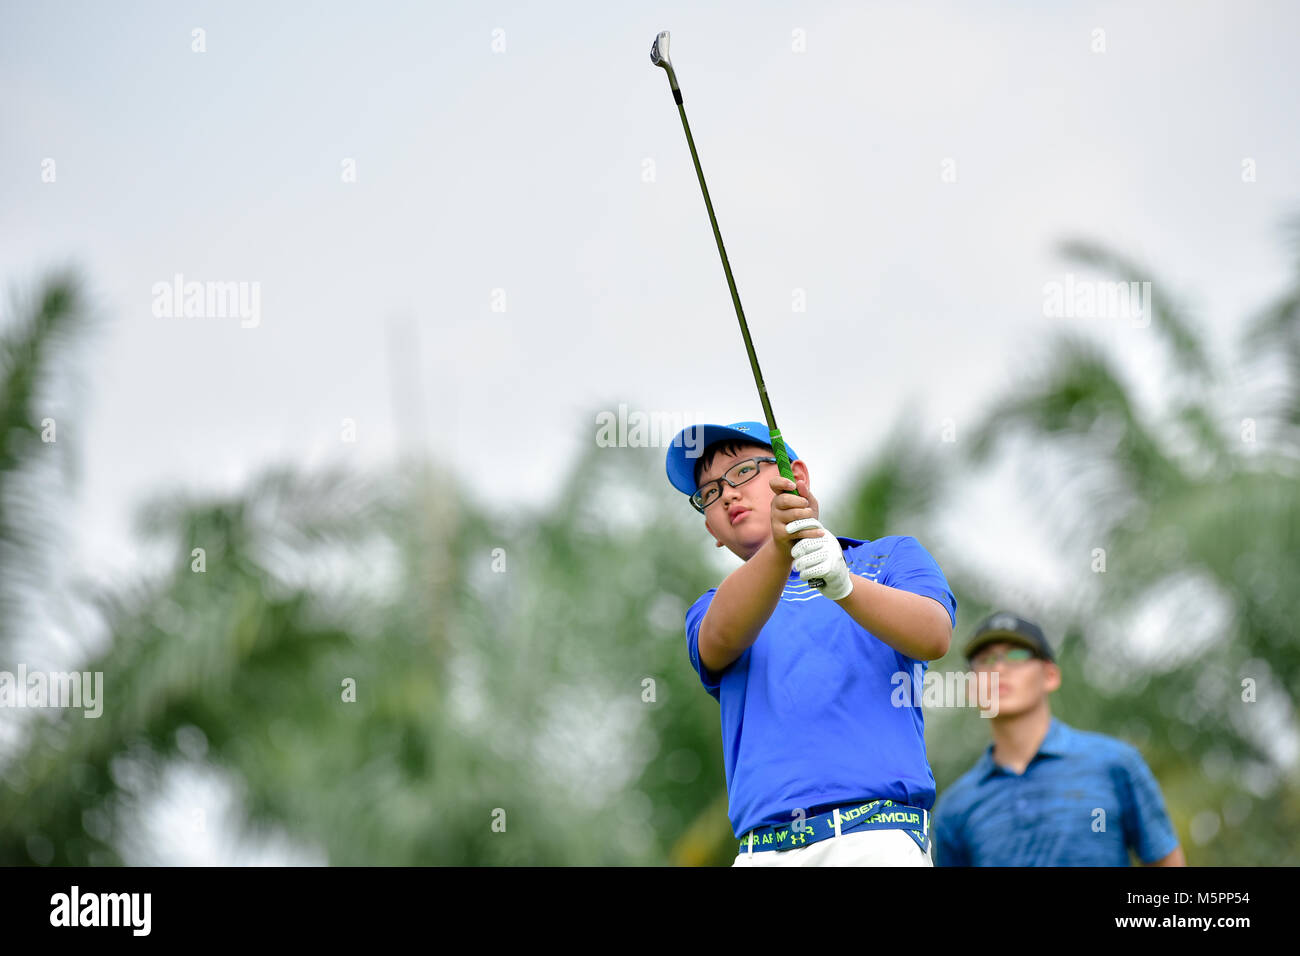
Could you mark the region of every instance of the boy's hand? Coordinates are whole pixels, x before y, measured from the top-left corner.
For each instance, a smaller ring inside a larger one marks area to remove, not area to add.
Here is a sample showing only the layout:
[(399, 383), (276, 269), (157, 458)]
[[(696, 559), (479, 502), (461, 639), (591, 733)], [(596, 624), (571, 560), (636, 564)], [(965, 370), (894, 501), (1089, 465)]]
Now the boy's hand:
[(836, 537), (817, 522), (816, 528), (825, 531), (821, 537), (796, 542), (792, 548), (793, 566), (805, 583), (817, 578), (824, 580), (825, 584), (820, 593), (832, 600), (838, 601), (849, 596), (853, 590), (853, 582), (840, 545)]
[(783, 556), (788, 555), (797, 540), (818, 537), (825, 532), (819, 527), (809, 527), (790, 535), (786, 526), (797, 520), (818, 517), (819, 507), (817, 500), (811, 493), (806, 482), (801, 480), (796, 483), (777, 474), (771, 479), (770, 486), (776, 493), (772, 501), (771, 516), (773, 539), (779, 553)]

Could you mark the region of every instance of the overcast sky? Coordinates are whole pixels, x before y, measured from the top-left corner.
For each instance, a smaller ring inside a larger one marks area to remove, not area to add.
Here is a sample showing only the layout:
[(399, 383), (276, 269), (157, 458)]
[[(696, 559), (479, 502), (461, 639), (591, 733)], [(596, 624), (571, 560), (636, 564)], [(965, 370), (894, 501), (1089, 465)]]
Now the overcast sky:
[[(269, 461), (383, 463), (401, 442), (425, 438), (487, 499), (538, 503), (557, 490), (567, 458), (595, 439), (594, 411), (628, 409), (724, 422), (762, 417), (667, 77), (647, 59), (654, 33), (668, 27), (685, 104), (778, 418), (829, 498), (905, 409), (938, 439), (945, 418), (960, 437), (993, 390), (1022, 374), (1051, 327), (1091, 328), (1140, 364), (1151, 335), (1118, 321), (1045, 318), (1042, 285), (1071, 271), (1052, 247), (1068, 235), (1099, 239), (1141, 259), (1178, 294), (1196, 301), (1221, 341), (1287, 277), (1277, 224), (1300, 200), (1296, 5), (1224, 3), (1074, 4), (311, 4), (292, 16), (256, 3), (9, 3), (0, 34), (2, 266), (6, 288), (29, 287), (55, 263), (80, 264), (108, 324), (90, 354), (79, 433), (86, 454), (77, 551), (86, 568), (121, 566), (133, 556), (126, 518), (142, 494), (170, 486), (233, 487)], [(259, 320), (154, 315), (154, 285), (184, 280), (259, 284)], [(528, 484), (501, 474), (509, 456), (535, 461)], [(420, 411), (394, 412), (394, 395), (417, 401)], [(356, 421), (356, 443), (341, 441), (344, 418)]]
[[(1075, 270), (1054, 253), (1061, 238), (1100, 240), (1148, 264), (1165, 291), (1191, 302), (1221, 349), (1288, 277), (1278, 224), (1300, 206), (1300, 130), (1294, 44), (1300, 17), (1295, 3), (1060, 3), (308, 4), (214, 3), (6, 3), (0, 19), (0, 280), (8, 290), (29, 289), (56, 264), (79, 264), (106, 325), (87, 352), (75, 436), (85, 454), (69, 566), (106, 581), (138, 559), (128, 519), (145, 494), (178, 486), (233, 489), (270, 462), (384, 464), (403, 443), (427, 442), (479, 496), (506, 507), (538, 504), (557, 492), (568, 458), (596, 441), (595, 412), (628, 410), (722, 422), (762, 417), (668, 80), (647, 58), (653, 35), (667, 28), (689, 118), (780, 424), (812, 470), (814, 489), (828, 506), (897, 418), (907, 412), (935, 443), (948, 420), (959, 443), (989, 397), (1032, 370), (1048, 332), (1065, 326), (1098, 335), (1156, 398), (1150, 331), (1118, 320), (1045, 317), (1043, 285)], [(258, 318), (158, 315), (155, 284), (188, 281), (257, 284)], [(951, 531), (952, 540), (1031, 541), (1017, 488), (997, 484)], [(1001, 559), (1027, 573), (1041, 564), (1030, 543)], [(532, 464), (523, 483), (505, 466), (522, 454)], [(341, 441), (344, 419), (356, 422), (356, 442)]]

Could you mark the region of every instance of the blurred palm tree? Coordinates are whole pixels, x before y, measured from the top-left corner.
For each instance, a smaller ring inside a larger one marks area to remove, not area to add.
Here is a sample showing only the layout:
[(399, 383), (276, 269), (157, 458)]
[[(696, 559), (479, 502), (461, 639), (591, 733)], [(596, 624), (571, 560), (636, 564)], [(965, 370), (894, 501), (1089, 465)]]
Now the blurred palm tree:
[[(253, 841), (278, 832), (335, 864), (661, 863), (681, 828), (717, 795), (716, 705), (693, 685), (681, 637), (684, 593), (703, 591), (710, 574), (697, 535), (659, 494), (660, 453), (644, 449), (599, 449), (592, 431), (557, 504), (535, 514), (491, 514), (426, 463), (409, 461), (386, 476), (364, 480), (340, 468), (313, 473), (273, 468), (237, 494), (220, 497), (167, 494), (141, 508), (137, 532), (171, 556), (166, 571), (105, 590), (85, 583), (82, 596), (95, 607), (110, 637), (80, 668), (105, 674), (103, 717), (56, 711), (28, 725), (0, 783), (0, 863), (97, 864), (174, 859), (142, 843), (140, 823), (172, 770), (188, 765), (216, 768), (233, 784), (244, 810), (244, 836)], [(32, 603), (39, 590), (16, 587), (16, 597)], [(632, 499), (648, 510), (628, 517)]]
[[(59, 713), (25, 724), (0, 777), (0, 863), (168, 862), (172, 857), (141, 842), (140, 819), (176, 767), (216, 767), (239, 795), (248, 840), (279, 832), (334, 864), (723, 864), (732, 859), (717, 708), (687, 663), (683, 623), (686, 606), (724, 576), (692, 511), (665, 488), (662, 449), (598, 447), (589, 429), (554, 501), (533, 510), (494, 508), (425, 460), (411, 460), (370, 479), (344, 469), (271, 468), (235, 495), (163, 495), (141, 509), (137, 532), (169, 556), (164, 573), (144, 573), (124, 585), (80, 587), (109, 638), (80, 668), (105, 673), (104, 717)], [(1300, 535), (1295, 476), (1300, 400), (1299, 281), (1251, 327), (1242, 363), (1259, 389), (1226, 383), (1182, 308), (1159, 297), (1153, 325), (1170, 358), (1169, 407), (1147, 413), (1104, 351), (1079, 337), (1056, 340), (1046, 375), (997, 403), (973, 444), (984, 457), (1012, 434), (1031, 436), (1033, 460), (1058, 456), (1067, 470), (1049, 510), (1077, 518), (1058, 527), (1064, 554), (1107, 548), (1107, 574), (1080, 573), (1076, 599), (1059, 612), (1067, 680), (1058, 704), (1066, 719), (1139, 742), (1162, 781), (1181, 834), (1221, 831), (1190, 851), (1194, 862), (1278, 861), (1299, 818), (1291, 763), (1277, 742), (1294, 738), (1295, 621)], [(72, 450), (37, 442), (49, 371), (85, 312), (73, 281), (51, 282), (5, 335), (0, 485), (0, 670), (27, 626), (21, 614), (48, 596), (41, 565), (53, 543), (30, 484), (33, 467)], [(999, 587), (972, 557), (947, 553), (931, 522), (937, 507), (960, 490), (952, 465), (903, 422), (826, 516), (837, 532), (863, 538), (914, 533), (941, 561), (967, 622), (1000, 599)], [(967, 711), (927, 711), (929, 753), (942, 788), (988, 739)], [(1172, 620), (1181, 641), (1144, 653), (1132, 622)], [(1075, 258), (1127, 275), (1138, 270), (1100, 249), (1076, 244)], [(1242, 678), (1256, 681), (1257, 703), (1242, 702)]]
[[(1192, 835), (1192, 863), (1300, 862), (1300, 851), (1287, 836), (1298, 828), (1296, 691), (1300, 660), (1294, 624), (1300, 613), (1300, 492), (1296, 425), (1300, 420), (1300, 256), (1292, 286), (1249, 325), (1236, 366), (1214, 362), (1186, 308), (1158, 291), (1152, 297), (1151, 330), (1169, 366), (1158, 393), (1163, 405), (1147, 409), (1105, 349), (1082, 337), (1058, 333), (1047, 345), (1042, 374), (996, 402), (977, 431), (972, 450), (978, 462), (1018, 435), (1031, 441), (1020, 450), (1055, 476), (1050, 485), (1033, 489), (1066, 554), (1079, 555), (1076, 596), (1057, 623), (1068, 631), (1065, 685), (1057, 697), (1060, 711), (1079, 725), (1122, 735), (1141, 746), (1163, 786), (1181, 836)], [(1092, 244), (1071, 241), (1062, 250), (1069, 259), (1134, 282), (1150, 275), (1138, 265)], [(1267, 391), (1250, 385), (1271, 381)]]
[(80, 282), (70, 271), (50, 276), (29, 301), (15, 294), (10, 316), (0, 334), (0, 655), (12, 652), (16, 636), (30, 623), (29, 608), (22, 596), (48, 586), (50, 548), (57, 510), (54, 492), (75, 465), (68, 429), (71, 424), (61, 413), (67, 409), (58, 401), (59, 386), (66, 383), (70, 362), (70, 346), (89, 330), (90, 322)]

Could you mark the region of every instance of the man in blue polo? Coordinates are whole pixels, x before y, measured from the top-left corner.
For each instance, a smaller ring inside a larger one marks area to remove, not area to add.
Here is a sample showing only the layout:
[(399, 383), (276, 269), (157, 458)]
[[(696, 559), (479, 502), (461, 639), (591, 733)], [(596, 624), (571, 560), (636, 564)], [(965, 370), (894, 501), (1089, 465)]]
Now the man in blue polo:
[(900, 683), (948, 652), (957, 604), (938, 565), (914, 537), (888, 536), (871, 541), (834, 537), (818, 520), (819, 504), (810, 491), (808, 467), (787, 444), (795, 482), (780, 477), (766, 426), (755, 421), (695, 426), (682, 430), (668, 451), (667, 472), (671, 484), (689, 498), (719, 548), (726, 547), (744, 562), (717, 587), (709, 589), (686, 611), (687, 654), (707, 691), (719, 701), (730, 820), (739, 844), (735, 865), (931, 865), (929, 814), (936, 790), (926, 755), (919, 694), (895, 695)]
[(1166, 812), (1159, 787), (1139, 752), (1127, 743), (1100, 734), (1076, 730), (1051, 715), (1047, 697), (1060, 686), (1061, 676), (1049, 644), (1038, 625), (1001, 610), (989, 616), (977, 627), (964, 652), (973, 670), (996, 675), (996, 700), (990, 705), (993, 742), (975, 766), (945, 791), (935, 810), (936, 861), (943, 866), (1128, 866), (1130, 850), (1146, 865), (1184, 866), (1183, 854)]

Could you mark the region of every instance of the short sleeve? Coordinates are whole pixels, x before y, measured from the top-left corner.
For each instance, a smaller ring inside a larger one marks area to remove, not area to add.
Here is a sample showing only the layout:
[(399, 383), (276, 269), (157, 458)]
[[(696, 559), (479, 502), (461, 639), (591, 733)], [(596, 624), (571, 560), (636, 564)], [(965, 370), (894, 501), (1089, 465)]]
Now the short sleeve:
[(1123, 819), (1125, 843), (1133, 849), (1143, 863), (1153, 863), (1163, 858), (1178, 847), (1178, 839), (1167, 813), (1159, 785), (1139, 752), (1130, 745), (1124, 745), (1119, 758), (1119, 780), (1124, 800)]
[(703, 665), (700, 659), (698, 644), (699, 634), (702, 622), (716, 592), (716, 588), (712, 588), (698, 599), (687, 611), (685, 621), (688, 654), (692, 665), (696, 671), (708, 693), (716, 699), (720, 699), (721, 675), (715, 673)]
[(957, 819), (951, 811), (950, 800), (940, 800), (933, 813), (932, 826), (932, 833), (934, 841), (934, 860), (936, 866), (970, 866), (969, 852), (963, 840)]
[(956, 625), (956, 600), (937, 562), (915, 538), (910, 536), (900, 536), (893, 545), (880, 582), (886, 585), (930, 598), (940, 603), (948, 610), (952, 626)]

